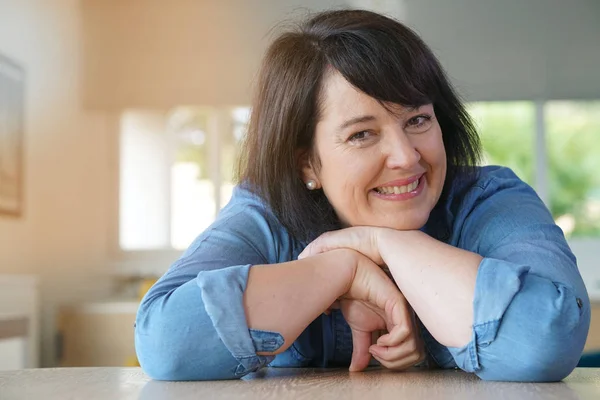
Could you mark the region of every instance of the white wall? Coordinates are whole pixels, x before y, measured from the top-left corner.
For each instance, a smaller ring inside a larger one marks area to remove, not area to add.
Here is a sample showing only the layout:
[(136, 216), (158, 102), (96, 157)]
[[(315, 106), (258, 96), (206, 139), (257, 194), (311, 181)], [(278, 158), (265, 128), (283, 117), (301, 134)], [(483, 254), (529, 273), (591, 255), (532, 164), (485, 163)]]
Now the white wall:
[(113, 183), (109, 181), (109, 158), (104, 116), (83, 111), (80, 101), (82, 44), (80, 7), (78, 0), (0, 0), (0, 52), (22, 65), (26, 69), (25, 140), (25, 211), (23, 217), (18, 219), (0, 216), (0, 273), (35, 274), (40, 276), (42, 317), (42, 365), (51, 365), (53, 357), (54, 314), (59, 304), (102, 296), (108, 292), (107, 240), (109, 191)]
[(600, 0), (454, 0), (450, 1), (432, 0), (403, 0), (402, 19), (415, 29), (434, 50), (448, 71), (450, 76), (468, 100), (487, 100), (600, 98), (600, 80), (597, 75), (600, 70)]

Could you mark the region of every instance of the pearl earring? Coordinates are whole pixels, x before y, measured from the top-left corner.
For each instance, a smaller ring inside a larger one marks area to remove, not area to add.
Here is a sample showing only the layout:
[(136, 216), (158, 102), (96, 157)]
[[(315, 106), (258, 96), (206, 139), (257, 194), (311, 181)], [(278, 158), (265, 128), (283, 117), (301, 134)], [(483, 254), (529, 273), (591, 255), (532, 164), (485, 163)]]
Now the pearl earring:
[(312, 190), (316, 189), (317, 185), (315, 181), (314, 180), (310, 180), (306, 182), (306, 185), (307, 189)]

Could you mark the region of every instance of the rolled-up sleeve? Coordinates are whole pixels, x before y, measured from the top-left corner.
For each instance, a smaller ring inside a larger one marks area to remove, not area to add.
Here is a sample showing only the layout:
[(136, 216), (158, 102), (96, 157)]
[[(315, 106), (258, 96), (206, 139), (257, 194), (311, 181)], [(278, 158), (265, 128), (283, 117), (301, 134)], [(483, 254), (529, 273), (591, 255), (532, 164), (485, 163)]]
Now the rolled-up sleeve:
[(272, 263), (277, 240), (267, 221), (261, 216), (259, 211), (246, 207), (244, 213), (237, 213), (223, 221), (219, 222), (198, 238), (186, 252), (150, 290), (143, 299), (136, 318), (135, 338), (136, 350), (140, 364), (146, 373), (154, 379), (165, 380), (193, 380), (236, 379), (267, 365), (274, 357), (256, 355), (260, 352), (274, 352), (284, 344), (284, 338), (279, 333), (254, 330), (248, 328), (243, 305), (243, 295), (252, 265)]
[(476, 252), (484, 257), (480, 264), (476, 281), (473, 308), (474, 314), (472, 341), (462, 348), (448, 348), (459, 368), (489, 380), (530, 381), (557, 381), (563, 379), (575, 368), (583, 350), (590, 323), (590, 307), (587, 292), (573, 256), (560, 229), (554, 222), (548, 210), (532, 189), (520, 180), (510, 170), (502, 169), (484, 185), (474, 188), (473, 204), (465, 215), (460, 234), (460, 247)]
[(139, 311), (136, 324), (136, 349), (141, 364), (149, 375), (155, 379), (166, 380), (193, 380), (232, 379), (239, 378), (264, 366), (271, 361), (274, 357), (258, 356), (257, 352), (268, 352), (275, 351), (283, 345), (283, 337), (278, 333), (253, 330), (248, 329), (242, 301), (249, 265), (232, 267), (222, 270), (200, 272), (196, 278), (163, 295), (158, 295), (152, 300), (144, 301)]

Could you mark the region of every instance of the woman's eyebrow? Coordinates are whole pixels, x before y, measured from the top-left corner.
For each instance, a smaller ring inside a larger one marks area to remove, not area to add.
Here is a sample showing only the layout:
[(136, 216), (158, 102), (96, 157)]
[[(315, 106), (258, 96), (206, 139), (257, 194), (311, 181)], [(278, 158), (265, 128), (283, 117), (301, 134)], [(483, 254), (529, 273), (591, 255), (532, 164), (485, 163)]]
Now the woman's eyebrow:
[(338, 129), (339, 132), (341, 132), (348, 127), (355, 124), (372, 121), (376, 119), (374, 116), (370, 115), (363, 115), (365, 116), (361, 116), (350, 119), (341, 124), (339, 128)]

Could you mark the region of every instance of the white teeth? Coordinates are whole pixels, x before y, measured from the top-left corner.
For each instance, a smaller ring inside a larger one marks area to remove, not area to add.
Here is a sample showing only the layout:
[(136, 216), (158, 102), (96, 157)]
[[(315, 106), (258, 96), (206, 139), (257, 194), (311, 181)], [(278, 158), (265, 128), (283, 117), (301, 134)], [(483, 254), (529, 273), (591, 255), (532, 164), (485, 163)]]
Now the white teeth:
[(382, 194), (401, 194), (414, 191), (417, 187), (419, 183), (420, 180), (417, 180), (407, 185), (401, 186), (382, 187), (376, 188), (376, 191)]

